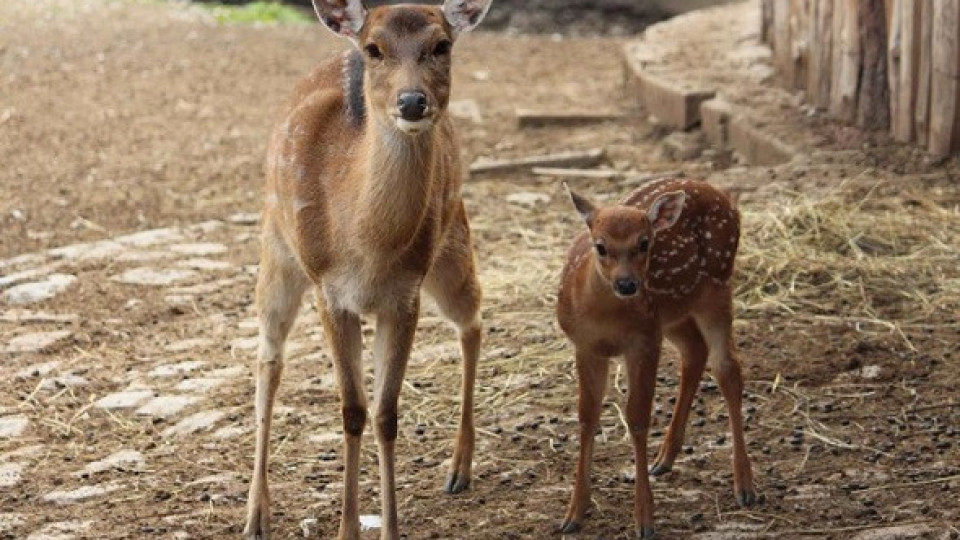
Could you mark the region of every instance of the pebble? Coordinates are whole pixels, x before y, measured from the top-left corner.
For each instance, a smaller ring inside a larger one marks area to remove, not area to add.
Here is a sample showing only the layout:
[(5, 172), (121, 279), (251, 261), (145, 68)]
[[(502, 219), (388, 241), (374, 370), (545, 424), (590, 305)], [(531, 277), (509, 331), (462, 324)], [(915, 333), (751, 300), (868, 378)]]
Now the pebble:
[(95, 474), (117, 468), (139, 470), (143, 468), (144, 462), (144, 456), (139, 451), (128, 449), (115, 452), (101, 460), (89, 463), (81, 472), (75, 474)]
[(127, 391), (116, 392), (99, 399), (93, 406), (104, 409), (116, 409), (131, 408), (137, 406), (147, 400), (152, 398), (154, 394), (152, 390), (125, 390)]
[(169, 396), (158, 396), (149, 401), (138, 409), (135, 414), (142, 415), (146, 415), (164, 418), (171, 416), (179, 412), (183, 409), (201, 400), (201, 398), (194, 396), (167, 395)]
[(163, 432), (163, 437), (186, 435), (210, 428), (214, 424), (226, 416), (227, 412), (216, 410), (209, 410), (196, 413), (183, 419)]
[(25, 353), (42, 351), (71, 336), (73, 334), (68, 331), (50, 331), (48, 332), (39, 332), (24, 334), (13, 338), (9, 340), (6, 347), (0, 351), (7, 353)]
[(44, 501), (51, 502), (57, 504), (71, 504), (80, 502), (94, 498), (122, 489), (122, 485), (115, 483), (82, 486), (73, 490), (60, 490), (51, 492), (46, 494), (42, 497)]
[(71, 533), (78, 533), (89, 528), (93, 521), (86, 521), (73, 520), (71, 521), (49, 523), (40, 529), (30, 534), (25, 540), (69, 540), (76, 537)]
[(208, 243), (194, 243), (174, 244), (167, 247), (172, 251), (181, 254), (186, 255), (203, 257), (225, 253), (229, 250), (225, 244), (206, 242)]
[(24, 416), (7, 416), (5, 417), (0, 417), (0, 438), (8, 438), (19, 437), (26, 428), (30, 421)]
[(65, 290), (77, 280), (76, 276), (68, 274), (53, 274), (41, 281), (23, 283), (12, 287), (3, 293), (2, 297), (8, 304), (18, 305), (35, 303), (50, 299)]
[(187, 373), (206, 365), (206, 362), (193, 360), (194, 361), (187, 361), (174, 364), (167, 364), (156, 367), (148, 373), (148, 376), (153, 377), (167, 377), (179, 375)]
[(0, 488), (6, 488), (14, 486), (20, 483), (23, 466), (18, 463), (8, 463), (4, 464), (0, 464)]
[(121, 274), (111, 277), (110, 279), (117, 282), (133, 285), (147, 285), (158, 286), (169, 285), (175, 282), (191, 278), (195, 276), (196, 272), (185, 269), (173, 269), (159, 270), (149, 267), (140, 267), (126, 271)]

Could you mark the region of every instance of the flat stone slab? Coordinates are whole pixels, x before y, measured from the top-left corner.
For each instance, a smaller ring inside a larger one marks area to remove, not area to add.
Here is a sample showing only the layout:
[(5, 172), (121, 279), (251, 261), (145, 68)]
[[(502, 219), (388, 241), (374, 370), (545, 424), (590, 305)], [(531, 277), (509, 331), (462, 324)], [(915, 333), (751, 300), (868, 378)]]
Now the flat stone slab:
[(200, 361), (187, 361), (174, 364), (168, 364), (159, 366), (151, 370), (147, 375), (151, 377), (169, 377), (188, 373), (201, 367), (207, 364), (206, 362)]
[(6, 347), (0, 352), (11, 353), (22, 353), (37, 352), (46, 349), (67, 338), (73, 334), (69, 331), (51, 331), (49, 332), (37, 332), (25, 334), (10, 339)]
[(215, 431), (212, 436), (217, 439), (225, 440), (232, 439), (247, 433), (248, 428), (240, 426), (226, 426)]
[(196, 276), (196, 272), (186, 269), (164, 269), (160, 270), (149, 267), (141, 267), (126, 271), (109, 279), (125, 284), (138, 285), (164, 286)]
[(165, 346), (164, 350), (175, 353), (188, 351), (200, 348), (212, 346), (215, 342), (213, 340), (206, 338), (194, 338), (190, 339), (186, 339), (170, 343)]
[(208, 243), (187, 243), (168, 245), (167, 249), (180, 254), (194, 256), (204, 257), (214, 255), (222, 254), (228, 252), (228, 248), (225, 244), (206, 242)]
[(183, 380), (176, 386), (176, 390), (185, 392), (198, 393), (202, 394), (210, 391), (218, 387), (227, 382), (226, 379), (210, 377), (200, 377), (202, 378), (187, 379)]
[(206, 373), (205, 376), (213, 378), (230, 379), (244, 376), (250, 373), (249, 367), (241, 366), (232, 366), (211, 371)]
[(115, 452), (101, 460), (89, 463), (83, 470), (75, 474), (94, 474), (119, 468), (127, 470), (138, 470), (142, 469), (145, 461), (144, 456), (139, 451), (128, 449)]
[(42, 389), (47, 390), (59, 389), (68, 387), (73, 388), (82, 387), (89, 384), (89, 380), (82, 376), (71, 373), (67, 373), (48, 379), (44, 380), (41, 386)]
[(81, 502), (120, 490), (123, 486), (116, 483), (82, 486), (76, 489), (70, 490), (58, 490), (45, 494), (42, 498), (44, 501), (58, 504), (73, 504)]
[(235, 213), (228, 217), (229, 222), (236, 225), (244, 225), (246, 226), (259, 224), (260, 218), (260, 213)]
[(40, 281), (22, 283), (11, 288), (3, 292), (2, 297), (4, 301), (10, 304), (17, 305), (36, 303), (52, 298), (66, 289), (77, 280), (77, 277), (69, 274), (53, 274)]
[(169, 395), (167, 396), (158, 396), (147, 402), (136, 411), (136, 414), (154, 416), (164, 418), (171, 416), (179, 412), (183, 409), (201, 400), (201, 398), (196, 396)]
[(183, 419), (163, 432), (163, 437), (173, 436), (188, 435), (200, 431), (208, 429), (227, 415), (226, 412), (218, 410), (210, 410), (196, 413)]
[(74, 323), (80, 320), (78, 314), (61, 314), (26, 310), (22, 309), (13, 309), (0, 314), (0, 321), (18, 323)]
[(23, 467), (20, 463), (7, 463), (5, 464), (0, 464), (0, 488), (16, 486), (21, 480), (21, 475)]
[(47, 362), (34, 364), (18, 371), (15, 377), (22, 379), (26, 379), (45, 376), (57, 368), (62, 363), (59, 361), (51, 361)]
[(62, 522), (50, 523), (42, 528), (30, 534), (26, 540), (72, 540), (76, 537), (74, 533), (79, 533), (88, 529), (93, 522), (91, 521), (84, 521), (74, 520)]
[(235, 267), (231, 263), (224, 261), (202, 258), (192, 258), (177, 262), (177, 266), (194, 270), (207, 271), (216, 271), (229, 270)]
[(153, 390), (128, 390), (110, 394), (99, 399), (94, 406), (98, 408), (107, 409), (119, 409), (135, 407), (155, 396)]
[(853, 536), (853, 540), (908, 540), (916, 538), (927, 538), (932, 531), (931, 527), (926, 524), (912, 524), (897, 526), (880, 528), (863, 531)]
[(19, 437), (29, 424), (28, 418), (19, 414), (18, 416), (12, 416), (0, 417), (0, 438), (8, 438)]

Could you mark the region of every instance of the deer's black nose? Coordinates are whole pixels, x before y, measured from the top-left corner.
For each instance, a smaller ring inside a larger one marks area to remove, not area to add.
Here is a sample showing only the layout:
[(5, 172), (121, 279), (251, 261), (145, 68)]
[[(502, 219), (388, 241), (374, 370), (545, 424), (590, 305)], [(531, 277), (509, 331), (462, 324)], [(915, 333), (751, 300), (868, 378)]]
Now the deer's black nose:
[(638, 285), (636, 280), (632, 278), (619, 278), (614, 283), (614, 288), (616, 293), (621, 296), (632, 296), (636, 294), (638, 290)]
[(421, 92), (405, 92), (398, 95), (397, 105), (402, 118), (407, 121), (414, 122), (422, 120), (427, 109), (427, 98), (425, 94)]

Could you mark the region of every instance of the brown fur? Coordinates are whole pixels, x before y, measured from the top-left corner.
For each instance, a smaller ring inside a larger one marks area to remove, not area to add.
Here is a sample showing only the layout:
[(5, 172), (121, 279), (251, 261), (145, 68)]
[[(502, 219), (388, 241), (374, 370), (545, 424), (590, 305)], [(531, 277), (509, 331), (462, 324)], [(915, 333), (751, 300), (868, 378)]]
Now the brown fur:
[[(340, 539), (359, 538), (358, 490), (360, 438), (368, 417), (360, 360), (360, 314), (377, 316), (373, 425), (379, 448), (384, 539), (399, 538), (394, 490), (394, 441), (397, 435), (397, 402), (416, 326), (421, 285), (436, 299), (441, 311), (457, 325), (464, 358), (461, 422), (446, 490), (458, 493), (469, 485), (474, 441), (473, 389), (481, 332), (479, 317), (480, 288), (476, 277), (467, 218), (461, 199), (459, 149), (453, 128), (445, 111), (450, 89), (450, 55), (432, 54), (439, 40), (454, 40), (450, 26), (437, 6), (380, 7), (369, 13), (357, 38), (361, 49), (375, 43), (384, 57), (366, 57), (363, 70), (364, 116), (351, 116), (350, 104), (351, 72), (348, 54), (323, 64), (296, 88), (291, 104), (270, 140), (257, 301), (261, 323), (261, 341), (257, 371), (257, 448), (248, 506), (246, 537), (262, 539), (270, 537), (269, 496), (266, 475), (271, 412), (282, 367), (282, 349), (306, 288), (316, 287), (321, 319), (337, 370), (345, 435), (345, 477)], [(405, 91), (423, 91), (428, 97), (432, 126), (418, 133), (402, 133), (395, 124), (397, 95)], [(333, 29), (352, 38), (350, 22), (326, 0), (318, 0), (318, 15)]]
[[(598, 209), (577, 194), (570, 194), (589, 227), (572, 243), (562, 275), (557, 308), (559, 324), (575, 346), (579, 386), (579, 414), (581, 426), (581, 448), (574, 490), (563, 528), (568, 532), (578, 529), (588, 506), (593, 439), (606, 387), (609, 358), (623, 355), (627, 368), (629, 391), (627, 417), (635, 449), (636, 471), (635, 517), (638, 534), (645, 537), (653, 534), (653, 501), (646, 470), (646, 440), (662, 338), (666, 336), (680, 351), (683, 358), (679, 396), (670, 426), (651, 473), (660, 474), (669, 470), (682, 445), (689, 408), (707, 360), (722, 389), (729, 412), (734, 449), (734, 489), (741, 504), (751, 504), (755, 498), (749, 461), (745, 449), (741, 413), (742, 380), (732, 335), (733, 306), (730, 284), (739, 235), (739, 215), (726, 196), (704, 182), (669, 178), (648, 184), (627, 195), (618, 205)], [(640, 283), (637, 295), (624, 297), (613, 292), (617, 279), (635, 280)], [(595, 245), (602, 244), (603, 257)]]

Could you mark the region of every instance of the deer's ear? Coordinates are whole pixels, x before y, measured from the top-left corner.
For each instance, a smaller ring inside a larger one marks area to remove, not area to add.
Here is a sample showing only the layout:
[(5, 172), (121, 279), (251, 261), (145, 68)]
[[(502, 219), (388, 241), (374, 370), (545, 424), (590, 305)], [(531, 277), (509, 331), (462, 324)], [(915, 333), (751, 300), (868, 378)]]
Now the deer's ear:
[(650, 207), (647, 212), (647, 217), (655, 233), (671, 227), (678, 221), (683, 209), (684, 203), (687, 195), (681, 191), (674, 191), (662, 195), (657, 198)]
[(575, 208), (588, 227), (592, 227), (597, 210), (594, 204), (582, 196), (572, 191), (566, 183), (563, 184)]
[(361, 0), (312, 0), (315, 11), (320, 21), (332, 31), (337, 34), (350, 39), (356, 44), (366, 16), (366, 11)]
[(446, 19), (453, 28), (455, 37), (476, 27), (482, 21), (490, 7), (492, 0), (446, 0), (443, 6), (443, 11)]

